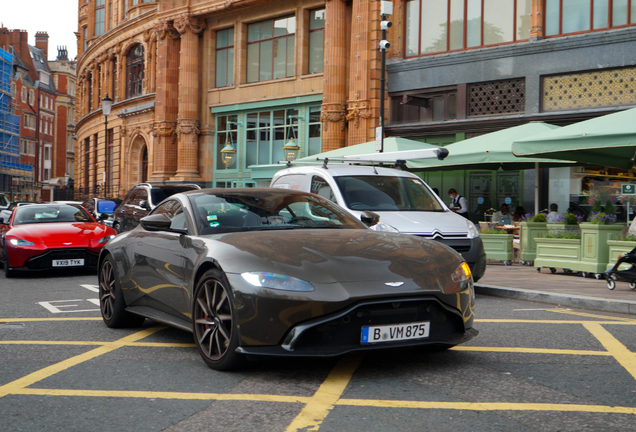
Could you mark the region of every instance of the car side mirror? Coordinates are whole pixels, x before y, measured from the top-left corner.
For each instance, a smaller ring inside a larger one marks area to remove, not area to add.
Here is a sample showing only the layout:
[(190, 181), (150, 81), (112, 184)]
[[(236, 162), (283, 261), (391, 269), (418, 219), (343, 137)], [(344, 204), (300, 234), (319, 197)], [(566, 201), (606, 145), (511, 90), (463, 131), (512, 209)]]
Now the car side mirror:
[(376, 213), (369, 211), (363, 211), (360, 216), (360, 219), (365, 225), (369, 227), (377, 224), (380, 220), (380, 216)]
[(101, 221), (105, 220), (109, 218), (109, 214), (104, 213), (100, 213), (97, 219), (100, 221)]
[(150, 210), (150, 207), (147, 200), (141, 200), (139, 205), (143, 208), (149, 210)]
[(153, 214), (140, 219), (140, 224), (142, 228), (148, 231), (163, 231), (174, 232), (183, 234), (187, 234), (187, 230), (181, 229), (171, 228), (172, 221), (164, 214)]

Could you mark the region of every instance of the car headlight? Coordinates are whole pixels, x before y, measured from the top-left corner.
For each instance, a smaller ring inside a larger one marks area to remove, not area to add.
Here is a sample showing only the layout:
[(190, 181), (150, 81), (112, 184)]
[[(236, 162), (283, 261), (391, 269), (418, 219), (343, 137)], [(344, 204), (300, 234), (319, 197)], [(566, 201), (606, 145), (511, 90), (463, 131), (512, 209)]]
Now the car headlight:
[(19, 239), (10, 239), (9, 241), (12, 245), (20, 247), (26, 247), (33, 246), (36, 245), (32, 242), (27, 240)]
[(452, 281), (458, 283), (463, 282), (469, 280), (471, 277), (471, 270), (466, 262), (462, 262), (451, 274)]
[(98, 244), (104, 244), (111, 240), (111, 239), (115, 237), (114, 235), (110, 235), (99, 239), (98, 242)]
[(388, 232), (399, 233), (398, 229), (392, 226), (382, 222), (380, 222), (370, 227), (371, 230), (382, 232)]
[(309, 282), (289, 276), (279, 274), (264, 272), (247, 272), (240, 274), (244, 279), (252, 285), (258, 287), (262, 287), (287, 291), (298, 291), (307, 292), (314, 291), (314, 286)]
[(474, 223), (466, 219), (468, 231), (468, 238), (478, 238), (479, 236), (479, 232), (477, 228)]

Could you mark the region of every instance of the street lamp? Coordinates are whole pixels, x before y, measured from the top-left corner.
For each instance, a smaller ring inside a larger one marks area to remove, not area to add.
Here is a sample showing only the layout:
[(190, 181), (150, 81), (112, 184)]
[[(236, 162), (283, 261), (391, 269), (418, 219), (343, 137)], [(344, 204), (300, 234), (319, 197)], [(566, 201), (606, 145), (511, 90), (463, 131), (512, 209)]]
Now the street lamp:
[(236, 155), (236, 151), (232, 145), (231, 136), (231, 132), (228, 132), (228, 140), (226, 145), (221, 151), (222, 157), (222, 161), (226, 169), (228, 169), (231, 167), (235, 160)]
[(386, 50), (390, 47), (390, 43), (386, 39), (386, 30), (391, 27), (392, 23), (386, 19), (386, 16), (392, 14), (393, 4), (391, 1), (381, 1), (381, 40), (379, 44), (379, 48), (381, 52), (381, 74), (380, 79), (381, 83), (380, 94), (380, 104), (379, 135), (380, 145), (379, 152), (382, 153), (384, 149), (384, 104), (385, 106), (384, 98), (385, 88)]
[[(110, 115), (111, 109), (113, 102), (113, 100), (109, 98), (107, 92), (105, 96), (102, 100), (102, 111), (105, 118), (104, 123), (105, 121), (105, 128), (104, 151), (105, 157), (104, 161), (106, 165), (107, 162), (108, 149), (108, 116)], [(104, 183), (104, 194), (104, 198), (106, 195), (106, 186)], [(106, 183), (106, 179), (103, 179), (103, 182)], [(97, 179), (95, 179), (95, 183), (97, 184)], [(106, 172), (103, 173), (106, 174)]]

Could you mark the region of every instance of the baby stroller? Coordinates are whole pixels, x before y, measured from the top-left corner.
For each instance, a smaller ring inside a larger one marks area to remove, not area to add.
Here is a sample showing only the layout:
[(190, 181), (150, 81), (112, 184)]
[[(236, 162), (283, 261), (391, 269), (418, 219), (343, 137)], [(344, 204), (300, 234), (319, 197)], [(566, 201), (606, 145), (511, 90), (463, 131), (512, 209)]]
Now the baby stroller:
[[(616, 285), (616, 281), (623, 281), (629, 283), (629, 288), (632, 290), (636, 289), (636, 247), (630, 253), (626, 253), (619, 257), (612, 269), (606, 271), (607, 288), (612, 291)], [(630, 264), (630, 267), (624, 270), (618, 270), (620, 265), (624, 263)]]

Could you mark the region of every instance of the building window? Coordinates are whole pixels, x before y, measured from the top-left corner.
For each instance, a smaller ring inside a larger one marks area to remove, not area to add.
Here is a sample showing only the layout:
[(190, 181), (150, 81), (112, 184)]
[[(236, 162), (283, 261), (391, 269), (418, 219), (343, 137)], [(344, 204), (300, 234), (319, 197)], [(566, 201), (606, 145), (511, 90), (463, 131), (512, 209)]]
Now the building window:
[(224, 87), (233, 85), (233, 76), (234, 70), (233, 66), (234, 60), (234, 28), (216, 31), (216, 87)]
[(324, 40), (325, 14), (325, 9), (310, 11), (309, 34), (309, 72), (310, 74), (323, 72)]
[(465, 118), (465, 109), (461, 109), (466, 105), (465, 86), (453, 86), (441, 88), (429, 89), (425, 91), (413, 92), (406, 94), (401, 94), (391, 95), (391, 124), (406, 123), (431, 122), (440, 122)]
[(26, 129), (35, 130), (36, 128), (36, 120), (35, 116), (27, 114), (24, 114), (24, 128)]
[(88, 39), (87, 27), (84, 27), (83, 30), (83, 50), (86, 50), (87, 46), (87, 37)]
[(24, 86), (21, 90), (21, 95), (22, 103), (26, 103), (27, 101), (27, 90)]
[(247, 62), (248, 66), (247, 77), (247, 83), (290, 77), (294, 75), (294, 56), (296, 21), (294, 16), (264, 21), (248, 25)]
[(546, 0), (545, 17), (545, 35), (549, 36), (603, 29), (636, 23), (636, 0)]
[(72, 134), (67, 134), (67, 152), (72, 153), (74, 153), (75, 149), (74, 148), (74, 143)]
[(282, 110), (254, 112), (247, 113), (245, 169), (252, 165), (257, 165), (276, 164), (277, 162), (285, 160), (283, 146), (291, 139), (297, 142), (299, 141), (299, 134), (298, 109), (280, 109)]
[(308, 108), (309, 109), (308, 140), (308, 156), (314, 155), (322, 152), (322, 139), (321, 132), (322, 134), (321, 110), (321, 106), (313, 106)]
[(530, 34), (531, 0), (410, 0), (406, 6), (406, 56), (411, 56), (471, 48), (475, 47), (519, 41), (528, 39)]
[(90, 71), (87, 75), (87, 80), (86, 80), (88, 84), (87, 101), (88, 112), (90, 113), (92, 110), (93, 87), (92, 78), (92, 74)]
[(142, 95), (143, 93), (144, 67), (144, 47), (140, 44), (138, 44), (132, 48), (127, 55), (126, 60), (126, 97), (130, 98)]
[(29, 93), (29, 105), (33, 106), (35, 103), (35, 93), (33, 89), (31, 89)]

